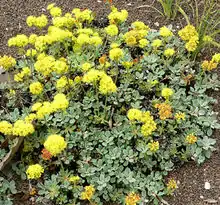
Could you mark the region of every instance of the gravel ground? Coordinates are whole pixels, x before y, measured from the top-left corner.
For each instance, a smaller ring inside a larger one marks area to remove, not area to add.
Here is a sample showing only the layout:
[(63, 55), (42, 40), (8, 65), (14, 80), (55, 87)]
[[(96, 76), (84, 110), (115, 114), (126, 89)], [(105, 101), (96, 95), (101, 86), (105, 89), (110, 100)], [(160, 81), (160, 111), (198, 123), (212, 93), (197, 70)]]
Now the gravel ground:
[[(171, 205), (195, 205), (216, 204), (220, 204), (220, 141), (218, 138), (217, 150), (210, 160), (201, 166), (191, 163), (186, 164), (179, 169), (170, 174), (179, 182), (178, 189), (173, 196), (165, 199)], [(5, 54), (15, 54), (15, 50), (7, 48), (7, 39), (19, 33), (29, 34), (36, 31), (29, 29), (25, 24), (26, 17), (30, 15), (38, 15), (42, 13), (46, 13), (46, 6), (52, 1), (48, 0), (0, 0), (0, 55)], [(146, 7), (141, 7), (144, 5), (151, 5), (158, 6), (155, 1), (147, 0), (113, 0), (115, 5), (119, 8), (124, 8), (128, 10), (130, 15), (129, 20), (130, 21), (138, 19), (143, 21), (152, 27), (156, 28), (161, 25), (168, 25), (171, 23), (177, 27), (177, 28), (186, 23), (182, 18), (178, 17), (177, 22), (171, 22), (167, 21), (151, 9)], [(71, 11), (73, 7), (85, 8), (89, 8), (96, 12), (99, 19), (103, 18), (106, 14), (107, 10), (102, 0), (55, 0), (51, 2), (56, 2), (58, 6), (60, 6), (66, 11)], [(15, 205), (22, 204), (31, 204), (23, 198), (19, 196), (23, 200), (16, 199), (14, 203)], [(204, 188), (205, 182), (210, 183), (210, 189), (207, 190)], [(220, 133), (216, 130), (214, 137), (219, 138)], [(214, 93), (215, 97), (220, 100), (219, 93)], [(217, 104), (214, 109), (218, 112), (220, 105)], [(3, 79), (0, 74), (0, 80)]]

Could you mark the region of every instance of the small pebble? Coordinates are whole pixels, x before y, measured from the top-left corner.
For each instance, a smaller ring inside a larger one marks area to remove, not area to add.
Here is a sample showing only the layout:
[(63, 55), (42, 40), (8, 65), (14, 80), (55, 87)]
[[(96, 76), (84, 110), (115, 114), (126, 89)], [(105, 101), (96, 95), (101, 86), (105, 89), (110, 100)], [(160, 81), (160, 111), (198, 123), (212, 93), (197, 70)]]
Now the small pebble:
[(129, 6), (130, 6), (133, 4), (131, 3), (126, 4)]
[(97, 0), (98, 3), (102, 3), (102, 1), (101, 0)]
[(204, 199), (204, 196), (201, 195), (200, 198), (203, 199)]
[(204, 188), (207, 190), (208, 190), (212, 187), (211, 186), (209, 182), (205, 182), (205, 184)]
[(155, 22), (154, 25), (158, 27), (159, 27), (159, 23), (157, 22)]

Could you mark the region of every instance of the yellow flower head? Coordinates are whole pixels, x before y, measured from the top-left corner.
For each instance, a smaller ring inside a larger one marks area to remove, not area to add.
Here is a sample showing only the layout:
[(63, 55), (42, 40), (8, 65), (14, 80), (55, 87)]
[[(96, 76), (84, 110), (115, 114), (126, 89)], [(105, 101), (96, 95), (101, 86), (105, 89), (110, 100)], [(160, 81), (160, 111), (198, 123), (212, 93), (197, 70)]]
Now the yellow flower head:
[(29, 179), (37, 179), (41, 177), (41, 176), (44, 172), (44, 168), (39, 164), (34, 164), (36, 165), (30, 165), (26, 171), (27, 177)]
[(130, 108), (127, 114), (128, 119), (131, 121), (137, 120), (140, 121), (142, 117), (142, 112), (140, 110), (132, 108), (131, 110)]
[(25, 117), (25, 122), (30, 123), (32, 123), (36, 118), (37, 117), (36, 114), (32, 113), (30, 114), (29, 115)]
[(166, 37), (173, 36), (173, 35), (172, 31), (165, 26), (164, 26), (160, 28), (160, 34), (161, 36)]
[(149, 111), (147, 112), (142, 113), (142, 116), (140, 120), (143, 124), (144, 123), (141, 128), (141, 132), (144, 137), (148, 137), (148, 136), (152, 135), (153, 132), (157, 129), (157, 125), (153, 118), (153, 115), (152, 117)]
[(28, 44), (29, 41), (27, 36), (23, 34), (19, 35), (15, 36), (17, 37), (13, 37), (8, 40), (8, 46), (11, 47), (11, 46), (24, 47)]
[(93, 185), (88, 185), (90, 186), (86, 186), (85, 189), (81, 194), (81, 199), (84, 200), (90, 200), (93, 196), (95, 192), (95, 189)]
[(34, 95), (38, 95), (42, 93), (43, 89), (43, 85), (39, 82), (35, 82), (31, 84), (30, 84), (29, 88), (31, 93)]
[(127, 36), (125, 39), (126, 44), (129, 46), (135, 46), (137, 43), (137, 41), (135, 37), (133, 36)]
[(61, 78), (57, 80), (56, 84), (56, 88), (59, 89), (64, 88), (68, 83), (67, 77), (66, 76), (62, 76)]
[(37, 111), (42, 107), (42, 103), (38, 102), (34, 104), (33, 105), (31, 109), (33, 112), (36, 111)]
[(68, 179), (70, 180), (68, 181), (76, 184), (78, 181), (79, 183), (80, 177), (78, 176), (72, 176)]
[(125, 199), (125, 204), (128, 205), (136, 205), (140, 200), (140, 196), (137, 194), (133, 192), (132, 192), (128, 194)]
[(170, 99), (168, 98), (174, 94), (172, 93), (174, 93), (172, 89), (168, 88), (163, 88), (161, 92), (161, 95), (166, 99)]
[(82, 81), (86, 83), (91, 83), (95, 82), (101, 78), (99, 77), (103, 77), (101, 76), (106, 75), (103, 71), (95, 70), (96, 69), (92, 69), (88, 71), (83, 77)]
[(220, 53), (216, 53), (216, 54), (212, 56), (212, 61), (216, 63), (220, 63)]
[(106, 33), (111, 36), (119, 35), (118, 34), (118, 27), (116, 25), (112, 24), (113, 25), (109, 25), (109, 26), (105, 28)]
[(47, 102), (43, 102), (42, 106), (37, 109), (36, 116), (37, 119), (42, 119), (46, 116), (44, 115), (48, 115), (54, 112), (55, 111), (54, 108), (53, 108), (51, 103), (46, 101)]
[(186, 142), (189, 144), (195, 144), (196, 143), (198, 138), (193, 134), (188, 134), (190, 135), (186, 136)]
[(193, 36), (198, 36), (198, 34), (195, 27), (191, 25), (188, 25), (186, 26), (178, 32), (179, 35), (181, 39), (185, 41), (189, 41)]
[(202, 65), (201, 65), (203, 70), (206, 71), (210, 71), (217, 68), (218, 64), (219, 63), (215, 63), (214, 61), (211, 60), (211, 61), (204, 60), (206, 61), (203, 61)]
[(34, 45), (38, 36), (35, 34), (31, 34), (29, 37), (29, 43), (33, 45)]
[(167, 188), (170, 193), (171, 190), (171, 192), (175, 190), (176, 188), (177, 190), (177, 183), (174, 179), (170, 179), (167, 184)]
[(159, 142), (157, 141), (150, 141), (152, 142), (148, 143), (148, 146), (151, 152), (157, 152), (155, 151), (159, 150)]
[(51, 16), (53, 17), (57, 17), (61, 16), (62, 12), (61, 8), (57, 7), (53, 7), (49, 9), (50, 11)]
[(164, 55), (167, 57), (170, 57), (174, 55), (175, 54), (175, 50), (171, 48), (169, 48), (164, 51)]
[(49, 151), (53, 156), (55, 156), (59, 154), (67, 147), (67, 143), (66, 143), (64, 138), (62, 136), (58, 135), (49, 135), (47, 139), (44, 144), (45, 149)]
[(153, 40), (152, 45), (153, 47), (157, 48), (161, 46), (162, 44), (162, 40), (158, 39), (154, 39), (156, 40)]
[(128, 69), (132, 67), (134, 63), (132, 62), (122, 62), (122, 65), (127, 69)]
[(99, 91), (103, 94), (106, 95), (110, 93), (113, 93), (117, 91), (117, 88), (111, 77), (106, 75), (103, 75), (100, 81)]
[(121, 59), (124, 55), (123, 50), (119, 48), (114, 48), (109, 51), (109, 56), (111, 60), (113, 60), (117, 61)]
[(24, 120), (18, 120), (14, 123), (13, 130), (12, 128), (13, 135), (17, 136), (21, 136), (23, 137), (28, 135), (34, 133), (35, 129), (34, 131), (34, 127), (31, 123), (23, 121)]
[(84, 72), (90, 70), (90, 68), (93, 66), (89, 63), (85, 63), (82, 65), (82, 69)]
[(207, 35), (203, 37), (203, 41), (209, 43), (207, 42), (212, 42), (213, 40), (213, 38), (211, 36)]
[(150, 42), (146, 39), (141, 39), (139, 42), (139, 47), (142, 48), (146, 47), (149, 43)]
[(196, 50), (198, 42), (199, 42), (198, 39), (199, 41), (198, 36), (194, 36), (192, 37), (191, 37), (189, 41), (185, 44), (186, 49), (190, 52), (192, 52)]
[(179, 112), (174, 115), (176, 116), (174, 116), (177, 121), (184, 120), (185, 120), (185, 113)]
[(114, 23), (118, 24), (116, 23), (122, 23), (126, 21), (128, 16), (128, 12), (125, 10), (121, 10), (121, 12), (119, 12), (117, 8), (113, 7), (111, 7), (112, 11), (108, 16), (108, 18), (110, 22), (110, 24), (116, 24)]
[(142, 22), (140, 21), (136, 21), (134, 22), (133, 22), (131, 26), (135, 29), (138, 30), (147, 30), (148, 32), (149, 28), (149, 27)]
[(54, 99), (52, 103), (52, 107), (54, 111), (60, 110), (64, 110), (69, 106), (69, 102), (66, 97), (66, 95), (60, 93), (56, 95), (55, 94)]
[(4, 55), (2, 58), (0, 55), (0, 67), (2, 67), (6, 70), (10, 70), (9, 69), (14, 67), (16, 65), (16, 61), (13, 57)]
[(0, 121), (0, 133), (3, 133), (5, 135), (11, 135), (12, 133), (12, 124), (6, 121)]

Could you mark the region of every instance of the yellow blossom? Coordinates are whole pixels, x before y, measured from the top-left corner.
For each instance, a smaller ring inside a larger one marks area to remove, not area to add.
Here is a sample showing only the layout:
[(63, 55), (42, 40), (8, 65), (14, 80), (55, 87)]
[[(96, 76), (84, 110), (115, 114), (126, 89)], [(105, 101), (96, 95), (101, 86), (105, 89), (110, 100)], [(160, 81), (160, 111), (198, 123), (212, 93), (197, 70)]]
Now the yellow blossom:
[(162, 44), (162, 40), (158, 39), (154, 39), (156, 40), (153, 40), (152, 45), (153, 47), (157, 48), (161, 46)]
[(36, 165), (30, 165), (26, 171), (27, 177), (29, 179), (37, 179), (41, 177), (41, 176), (44, 172), (44, 168), (39, 164), (34, 164)]
[(52, 107), (54, 110), (55, 111), (60, 110), (64, 110), (69, 106), (69, 102), (66, 97), (67, 96), (61, 93), (60, 93), (56, 95), (55, 94), (54, 99), (52, 103)]
[(166, 37), (173, 36), (173, 35), (172, 31), (165, 26), (164, 26), (160, 28), (160, 34), (161, 36)]
[(28, 135), (34, 133), (35, 129), (34, 131), (34, 127), (31, 123), (23, 121), (24, 120), (18, 120), (14, 123), (13, 130), (12, 128), (13, 135), (17, 136), (21, 136), (23, 137)]
[(34, 104), (33, 105), (31, 109), (33, 111), (37, 111), (41, 108), (43, 104), (39, 102), (38, 102)]
[(191, 25), (188, 25), (186, 26), (178, 32), (179, 35), (181, 39), (185, 41), (189, 41), (193, 36), (198, 36), (198, 34), (195, 27)]
[(65, 140), (62, 136), (58, 135), (49, 135), (44, 144), (45, 149), (49, 151), (53, 156), (55, 156), (61, 153), (67, 146), (67, 144)]
[(220, 53), (216, 53), (216, 54), (212, 56), (212, 61), (216, 63), (220, 63)]
[(156, 103), (155, 108), (158, 108), (159, 110), (159, 115), (161, 120), (165, 120), (172, 117), (172, 108), (169, 104), (165, 103), (160, 103), (162, 104), (157, 104)]
[(170, 179), (166, 185), (167, 185), (168, 192), (173, 192), (176, 188), (177, 190), (177, 183), (174, 179)]
[(206, 71), (210, 71), (217, 68), (218, 63), (216, 63), (213, 61), (212, 60), (210, 61), (204, 60), (206, 61), (203, 61), (202, 65), (201, 65), (203, 70)]
[(151, 152), (157, 152), (155, 151), (159, 150), (159, 142), (157, 141), (150, 141), (152, 142), (148, 143), (148, 146)]
[(105, 28), (106, 33), (111, 36), (119, 35), (118, 34), (118, 27), (116, 25), (112, 24), (113, 25), (109, 25), (109, 26)]
[(114, 48), (109, 51), (109, 56), (111, 60), (113, 60), (117, 61), (121, 59), (124, 55), (123, 50), (119, 48)]
[(174, 94), (172, 93), (174, 93), (172, 89), (168, 88), (163, 88), (161, 92), (161, 95), (166, 99), (170, 99), (168, 98)]
[(175, 54), (175, 50), (171, 48), (169, 48), (164, 51), (164, 55), (167, 57), (170, 57), (174, 55)]
[(33, 122), (36, 118), (37, 117), (36, 114), (33, 113), (29, 114), (29, 115), (25, 117), (25, 122), (32, 123), (32, 120)]
[(34, 95), (38, 95), (42, 93), (43, 89), (43, 85), (39, 82), (35, 82), (31, 84), (30, 84), (29, 88), (31, 93)]
[(84, 72), (89, 70), (92, 66), (90, 63), (85, 63), (82, 65), (82, 69)]
[(6, 121), (0, 121), (0, 133), (3, 133), (5, 135), (11, 135), (12, 133), (12, 124)]
[(150, 42), (146, 39), (141, 39), (139, 42), (139, 47), (142, 48), (146, 47), (149, 43)]
[(28, 44), (29, 41), (27, 36), (23, 34), (19, 35), (15, 36), (17, 37), (13, 37), (8, 40), (8, 46), (11, 47), (11, 46), (24, 47)]
[(99, 91), (103, 94), (105, 95), (111, 93), (113, 93), (117, 91), (117, 88), (111, 77), (107, 76), (108, 75), (103, 75), (100, 81)]
[(4, 55), (2, 58), (0, 55), (0, 67), (2, 67), (6, 70), (10, 70), (9, 69), (14, 67), (16, 65), (16, 61), (13, 57)]
[(195, 144), (197, 141), (197, 137), (193, 134), (188, 134), (190, 135), (186, 136), (186, 142), (189, 144)]
[(95, 192), (95, 189), (93, 185), (88, 185), (90, 186), (86, 186), (84, 190), (81, 194), (81, 199), (84, 200), (89, 200), (90, 201), (93, 196)]
[(69, 182), (71, 182), (75, 184), (80, 180), (80, 177), (78, 176), (72, 176), (69, 178)]
[(128, 119), (131, 121), (137, 120), (140, 121), (142, 117), (142, 112), (140, 110), (132, 108), (133, 109), (129, 109), (127, 115)]
[(179, 112), (174, 115), (176, 116), (174, 116), (177, 121), (184, 120), (185, 120), (185, 113)]
[(136, 205), (140, 200), (141, 199), (139, 195), (133, 192), (132, 192), (128, 194), (125, 199), (125, 204), (128, 205)]
[(58, 7), (53, 7), (49, 9), (50, 11), (50, 13), (52, 17), (56, 17), (61, 16), (62, 12), (62, 10)]

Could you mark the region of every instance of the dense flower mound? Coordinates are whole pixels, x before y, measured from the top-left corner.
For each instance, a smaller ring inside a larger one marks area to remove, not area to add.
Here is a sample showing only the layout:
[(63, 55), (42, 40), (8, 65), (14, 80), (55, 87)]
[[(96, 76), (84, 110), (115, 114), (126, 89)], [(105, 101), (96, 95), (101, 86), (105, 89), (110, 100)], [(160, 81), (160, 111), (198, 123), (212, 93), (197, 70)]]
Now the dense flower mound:
[[(22, 58), (15, 59), (10, 56), (0, 56), (0, 66), (14, 74), (13, 79), (8, 85), (1, 85), (4, 95), (5, 109), (1, 110), (0, 133), (0, 139), (9, 139), (9, 145), (13, 144), (15, 138), (23, 140), (21, 159), (15, 166), (19, 166), (19, 173), (24, 177), (24, 171), (32, 186), (37, 190), (32, 194), (39, 202), (49, 200), (56, 204), (81, 204), (82, 200), (94, 204), (101, 204), (106, 201), (129, 205), (141, 204), (148, 202), (158, 204), (158, 199), (164, 195), (171, 194), (177, 188), (176, 179), (166, 179), (168, 172), (174, 169), (176, 165), (191, 160), (201, 163), (210, 157), (214, 149), (215, 140), (210, 138), (215, 128), (220, 128), (211, 106), (216, 100), (206, 95), (207, 89), (216, 89), (220, 86), (216, 72), (209, 72), (217, 68), (220, 61), (220, 53), (215, 54), (211, 59), (205, 59), (202, 63), (195, 60), (193, 54), (196, 50), (199, 43), (198, 33), (193, 25), (188, 25), (176, 33), (164, 25), (159, 31), (152, 30), (142, 22), (136, 21), (127, 26), (128, 11), (124, 10), (119, 10), (113, 6), (108, 16), (109, 22), (105, 27), (96, 27), (93, 23), (95, 16), (91, 10), (74, 8), (71, 13), (65, 13), (54, 4), (50, 4), (47, 9), (50, 15), (32, 16), (27, 17), (27, 25), (36, 27), (48, 31), (39, 35), (35, 34), (27, 35), (21, 34), (9, 39), (8, 45), (17, 47)], [(6, 152), (1, 152), (1, 159), (5, 156)]]

